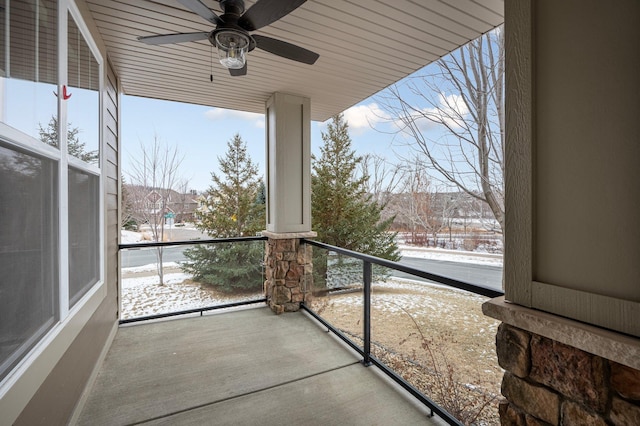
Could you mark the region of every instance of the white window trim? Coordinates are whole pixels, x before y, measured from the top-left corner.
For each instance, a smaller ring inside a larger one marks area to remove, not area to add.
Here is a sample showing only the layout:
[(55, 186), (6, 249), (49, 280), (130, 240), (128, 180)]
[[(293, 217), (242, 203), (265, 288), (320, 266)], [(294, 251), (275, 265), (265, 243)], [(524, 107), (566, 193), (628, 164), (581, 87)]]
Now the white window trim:
[[(105, 192), (104, 183), (104, 120), (103, 113), (105, 66), (103, 58), (74, 0), (59, 0), (58, 8), (58, 93), (62, 93), (62, 86), (67, 84), (67, 27), (69, 13), (72, 17), (99, 65), (98, 111), (99, 127), (98, 132), (100, 157), (98, 166), (73, 158), (67, 158), (67, 110), (64, 101), (58, 101), (58, 117), (60, 141), (58, 148), (49, 146), (26, 134), (0, 121), (0, 134), (4, 143), (9, 145), (55, 161), (58, 168), (59, 228), (59, 258), (58, 317), (56, 323), (22, 359), (0, 383), (0, 410), (3, 414), (3, 420), (14, 421), (51, 371), (56, 365), (106, 297), (107, 291), (105, 280), (104, 197)], [(99, 211), (98, 225), (99, 280), (75, 304), (72, 308), (69, 307), (68, 232), (68, 169), (70, 165), (77, 169), (99, 177), (98, 193)]]

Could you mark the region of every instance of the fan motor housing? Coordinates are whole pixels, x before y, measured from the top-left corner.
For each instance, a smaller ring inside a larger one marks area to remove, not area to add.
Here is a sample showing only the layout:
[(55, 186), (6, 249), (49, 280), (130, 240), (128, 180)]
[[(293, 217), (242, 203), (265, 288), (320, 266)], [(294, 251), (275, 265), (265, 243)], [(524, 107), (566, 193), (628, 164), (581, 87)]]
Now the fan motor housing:
[(236, 20), (243, 14), (245, 10), (244, 1), (242, 0), (219, 0), (220, 5), (224, 13), (221, 18), (224, 22), (228, 22), (223, 18), (227, 15), (236, 15)]
[(220, 25), (214, 30), (209, 33), (208, 38), (211, 44), (215, 47), (217, 46), (215, 38), (217, 33), (224, 32), (233, 32), (241, 34), (249, 39), (249, 43), (247, 51), (249, 52), (255, 49), (256, 43), (252, 36), (246, 31), (237, 26), (229, 26), (225, 25)]

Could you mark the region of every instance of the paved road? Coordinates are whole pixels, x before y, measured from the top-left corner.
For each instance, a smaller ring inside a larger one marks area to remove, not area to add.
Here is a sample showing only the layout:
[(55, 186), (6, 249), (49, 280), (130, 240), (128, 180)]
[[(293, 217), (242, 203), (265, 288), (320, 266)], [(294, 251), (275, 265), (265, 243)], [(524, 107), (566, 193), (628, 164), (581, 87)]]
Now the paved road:
[[(129, 249), (121, 251), (122, 267), (127, 268), (141, 266), (156, 263), (156, 250), (152, 248), (150, 249)], [(173, 241), (180, 241), (198, 239), (209, 239), (210, 237), (200, 231), (193, 229), (179, 227), (170, 229), (165, 229), (166, 235)], [(186, 260), (182, 252), (190, 246), (182, 247), (165, 247), (163, 250), (163, 262), (176, 262)], [(145, 228), (141, 231), (145, 232)]]
[[(502, 291), (502, 268), (497, 266), (475, 264), (407, 257), (403, 257), (400, 261), (400, 263), (435, 274), (486, 287)], [(428, 282), (428, 280), (398, 271), (394, 271), (394, 276)]]
[[(403, 257), (400, 262), (411, 267), (466, 282), (502, 291), (502, 267), (483, 265), (408, 257)], [(127, 268), (156, 263), (156, 251), (152, 249), (139, 249), (135, 250), (125, 250), (121, 251), (122, 267)], [(165, 247), (163, 253), (163, 262), (177, 262), (185, 260), (183, 251), (189, 247)], [(403, 272), (395, 271), (394, 276), (428, 282), (430, 281)]]
[[(122, 267), (125, 268), (136, 267), (156, 263), (156, 250), (153, 248), (148, 249), (133, 249), (121, 250), (121, 257)], [(163, 263), (168, 262), (173, 262), (184, 261), (185, 259), (183, 251), (190, 247), (165, 247), (163, 250)]]

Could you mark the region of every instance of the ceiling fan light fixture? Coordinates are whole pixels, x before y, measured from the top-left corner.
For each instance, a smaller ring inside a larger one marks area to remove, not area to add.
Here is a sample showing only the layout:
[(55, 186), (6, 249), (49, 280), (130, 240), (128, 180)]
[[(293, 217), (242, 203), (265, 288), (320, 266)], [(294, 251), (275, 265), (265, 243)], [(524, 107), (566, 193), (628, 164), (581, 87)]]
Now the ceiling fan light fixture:
[(229, 69), (241, 69), (244, 67), (246, 60), (246, 53), (248, 52), (250, 45), (250, 39), (248, 35), (238, 31), (229, 29), (225, 29), (215, 33), (215, 44), (217, 48), (220, 63), (225, 67)]

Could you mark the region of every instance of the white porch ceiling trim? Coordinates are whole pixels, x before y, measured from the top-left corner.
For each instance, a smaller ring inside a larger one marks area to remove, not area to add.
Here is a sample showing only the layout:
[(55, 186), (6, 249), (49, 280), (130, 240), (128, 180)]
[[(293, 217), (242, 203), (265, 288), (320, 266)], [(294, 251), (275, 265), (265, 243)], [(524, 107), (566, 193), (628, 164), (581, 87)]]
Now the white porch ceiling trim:
[[(136, 37), (177, 32), (210, 31), (212, 26), (174, 0), (87, 0), (90, 11), (107, 47), (109, 56), (121, 80), (125, 94), (253, 112), (263, 113), (265, 102), (273, 92), (291, 93), (311, 98), (311, 119), (323, 121), (361, 101), (502, 23), (504, 2), (499, 0), (309, 0), (299, 8), (275, 23), (254, 32), (293, 43), (318, 53), (321, 58), (313, 65), (305, 65), (282, 58), (257, 49), (248, 54), (248, 75), (233, 78), (219, 63), (213, 48), (213, 84), (210, 80), (212, 48), (208, 41), (152, 46), (139, 42)], [(221, 11), (217, 0), (202, 1), (219, 15)], [(256, 1), (246, 0), (246, 8)]]

